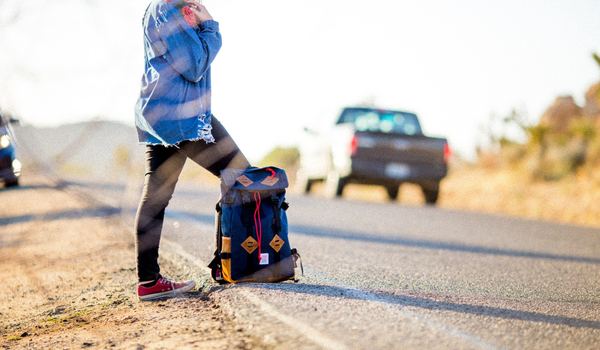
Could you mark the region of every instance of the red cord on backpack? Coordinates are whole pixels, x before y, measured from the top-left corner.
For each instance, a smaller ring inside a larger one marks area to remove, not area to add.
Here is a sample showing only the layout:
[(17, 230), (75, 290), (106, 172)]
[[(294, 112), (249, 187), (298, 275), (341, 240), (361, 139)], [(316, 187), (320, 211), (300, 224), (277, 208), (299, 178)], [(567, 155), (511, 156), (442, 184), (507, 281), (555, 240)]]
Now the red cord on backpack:
[(254, 214), (254, 221), (257, 238), (258, 244), (258, 257), (259, 263), (260, 265), (262, 253), (262, 224), (260, 214), (261, 198), (260, 193), (256, 192), (254, 194), (254, 199), (256, 204), (256, 208)]

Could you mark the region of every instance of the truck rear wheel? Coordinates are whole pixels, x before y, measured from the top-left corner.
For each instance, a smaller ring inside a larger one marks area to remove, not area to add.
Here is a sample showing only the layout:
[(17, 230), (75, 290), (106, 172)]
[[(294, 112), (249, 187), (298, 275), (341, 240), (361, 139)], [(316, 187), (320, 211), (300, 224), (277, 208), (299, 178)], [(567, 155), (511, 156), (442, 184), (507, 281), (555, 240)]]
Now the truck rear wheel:
[(425, 199), (425, 203), (428, 205), (433, 206), (437, 204), (439, 197), (439, 187), (434, 189), (433, 189), (422, 187), (422, 191)]
[(388, 198), (391, 201), (396, 201), (399, 195), (399, 185), (394, 185), (396, 186), (387, 186), (385, 187)]

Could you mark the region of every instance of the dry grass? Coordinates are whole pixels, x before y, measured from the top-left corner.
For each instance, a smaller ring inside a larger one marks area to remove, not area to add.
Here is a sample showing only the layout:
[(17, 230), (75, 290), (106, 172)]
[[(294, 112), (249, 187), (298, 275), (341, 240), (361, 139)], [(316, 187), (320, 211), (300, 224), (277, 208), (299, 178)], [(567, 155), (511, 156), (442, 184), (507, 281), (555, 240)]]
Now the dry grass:
[(477, 168), (456, 169), (444, 183), (441, 203), (442, 207), (497, 213), (558, 222), (590, 226), (600, 226), (600, 177), (594, 177), (593, 172), (584, 172), (552, 182), (532, 182), (527, 175), (513, 170), (493, 170)]
[[(443, 183), (439, 207), (444, 208), (515, 216), (564, 223), (600, 227), (600, 174), (594, 178), (591, 171), (552, 182), (534, 182), (527, 174), (513, 170), (495, 170), (478, 167), (461, 167), (453, 170)], [(387, 202), (387, 194), (381, 186), (349, 185), (344, 192), (344, 198), (376, 202)], [(403, 205), (420, 206), (425, 205), (419, 186), (406, 184), (401, 187), (399, 200)], [(322, 184), (315, 184), (314, 191), (320, 196), (324, 189)]]

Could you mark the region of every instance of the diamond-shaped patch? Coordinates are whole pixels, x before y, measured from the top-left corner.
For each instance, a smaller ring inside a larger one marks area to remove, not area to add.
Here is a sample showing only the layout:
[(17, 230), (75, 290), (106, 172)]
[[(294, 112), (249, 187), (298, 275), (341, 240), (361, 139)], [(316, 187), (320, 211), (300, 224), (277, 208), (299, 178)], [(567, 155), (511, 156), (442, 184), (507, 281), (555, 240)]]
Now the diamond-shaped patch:
[(281, 250), (285, 243), (285, 241), (281, 239), (282, 238), (278, 235), (275, 235), (270, 243), (270, 245), (275, 251), (279, 253), (280, 249)]
[(272, 187), (279, 182), (279, 178), (275, 176), (269, 176), (261, 182), (261, 184)]
[(247, 254), (252, 254), (258, 247), (258, 243), (253, 237), (249, 237), (240, 245), (249, 253)]
[(254, 183), (253, 181), (246, 176), (244, 175), (241, 176), (236, 179), (239, 183), (241, 183), (244, 187), (248, 187)]

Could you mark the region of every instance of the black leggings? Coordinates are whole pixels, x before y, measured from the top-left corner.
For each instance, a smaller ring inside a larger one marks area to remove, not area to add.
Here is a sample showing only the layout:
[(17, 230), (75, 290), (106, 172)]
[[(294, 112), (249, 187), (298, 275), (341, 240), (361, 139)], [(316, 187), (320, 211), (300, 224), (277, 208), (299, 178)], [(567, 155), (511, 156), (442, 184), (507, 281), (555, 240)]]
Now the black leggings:
[(212, 133), (217, 143), (207, 144), (202, 140), (198, 141), (184, 141), (177, 147), (167, 147), (160, 145), (150, 145), (146, 146), (145, 180), (143, 194), (138, 209), (135, 221), (137, 257), (137, 267), (139, 282), (156, 280), (160, 274), (160, 268), (158, 264), (158, 253), (161, 234), (166, 208), (171, 198), (180, 174), (188, 157), (218, 177), (225, 168), (240, 169), (246, 169), (249, 165), (248, 161), (220, 122), (213, 116), (212, 121)]

